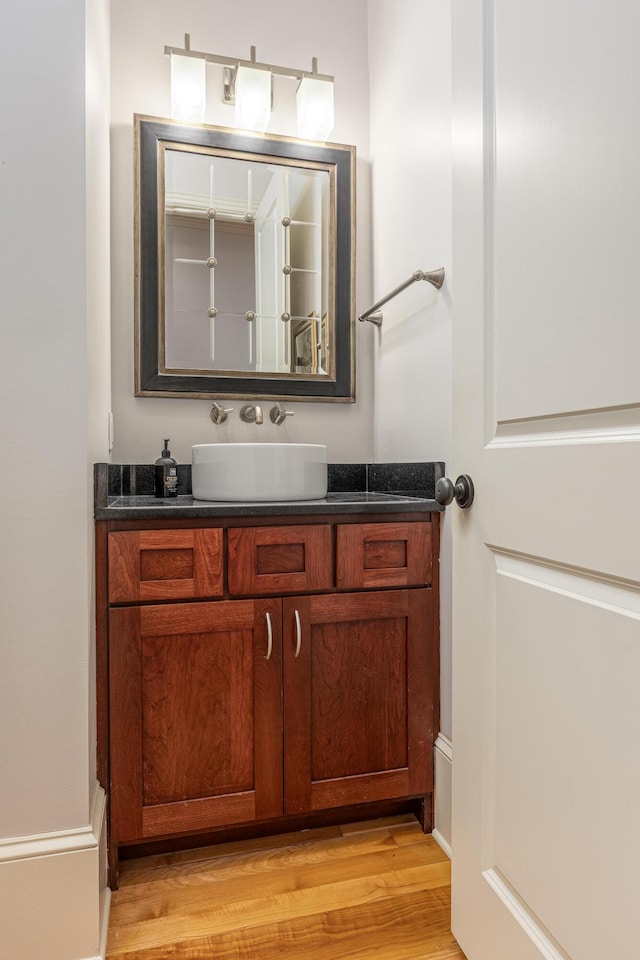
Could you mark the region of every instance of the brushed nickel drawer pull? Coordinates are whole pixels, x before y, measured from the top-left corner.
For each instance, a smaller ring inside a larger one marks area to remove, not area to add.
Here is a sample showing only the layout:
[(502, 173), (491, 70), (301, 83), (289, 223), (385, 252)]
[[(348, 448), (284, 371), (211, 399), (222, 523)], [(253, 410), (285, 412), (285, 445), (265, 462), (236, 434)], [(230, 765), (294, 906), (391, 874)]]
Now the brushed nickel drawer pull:
[(268, 643), (267, 644), (267, 653), (265, 659), (269, 661), (272, 655), (273, 643), (273, 634), (271, 618), (270, 613), (266, 612), (265, 614), (267, 626)]
[(297, 608), (294, 612), (296, 624), (296, 648), (294, 656), (297, 659), (300, 653), (302, 639), (301, 632), (301, 625), (300, 616)]

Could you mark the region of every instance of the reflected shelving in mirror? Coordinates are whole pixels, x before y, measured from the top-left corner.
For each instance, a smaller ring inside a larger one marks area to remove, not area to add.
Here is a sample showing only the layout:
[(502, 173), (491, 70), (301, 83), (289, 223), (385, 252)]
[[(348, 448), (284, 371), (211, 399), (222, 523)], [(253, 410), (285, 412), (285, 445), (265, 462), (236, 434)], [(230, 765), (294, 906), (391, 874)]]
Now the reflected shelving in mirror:
[(266, 395), (314, 400), (353, 401), (354, 182), (355, 149), (349, 146), (320, 144), (279, 137), (240, 133), (217, 127), (191, 126), (153, 118), (135, 117), (138, 179), (137, 248), (136, 395), (198, 397)]

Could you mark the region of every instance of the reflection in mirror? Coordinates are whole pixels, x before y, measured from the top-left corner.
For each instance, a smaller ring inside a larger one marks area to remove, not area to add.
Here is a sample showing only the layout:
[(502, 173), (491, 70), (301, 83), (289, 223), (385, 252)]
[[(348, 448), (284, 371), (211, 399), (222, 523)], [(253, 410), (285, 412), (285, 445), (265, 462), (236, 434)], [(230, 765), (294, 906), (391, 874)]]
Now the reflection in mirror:
[[(353, 148), (234, 133), (214, 127), (190, 127), (166, 121), (137, 118), (139, 275), (137, 395), (192, 396), (258, 395), (353, 401), (352, 304), (354, 243), (353, 238)], [(154, 258), (149, 243), (158, 251)]]
[[(328, 252), (330, 173), (325, 169), (222, 157), (212, 150), (180, 150), (164, 149), (165, 197), (164, 372), (210, 371), (255, 371), (271, 373), (310, 373), (327, 376), (330, 372), (323, 365), (328, 355), (329, 328), (322, 330), (321, 317), (329, 314), (330, 263)], [(302, 321), (306, 328), (313, 326), (314, 353), (302, 359), (291, 352)]]

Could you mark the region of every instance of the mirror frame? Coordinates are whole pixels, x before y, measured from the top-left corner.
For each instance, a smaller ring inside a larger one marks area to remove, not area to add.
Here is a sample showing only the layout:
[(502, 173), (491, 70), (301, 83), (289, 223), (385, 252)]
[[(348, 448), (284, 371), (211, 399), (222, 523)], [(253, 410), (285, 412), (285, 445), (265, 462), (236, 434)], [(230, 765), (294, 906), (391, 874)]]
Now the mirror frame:
[[(230, 398), (276, 398), (312, 401), (355, 402), (355, 147), (341, 144), (325, 144), (206, 125), (191, 125), (171, 120), (134, 115), (135, 154), (135, 396), (212, 399)], [(159, 262), (162, 219), (164, 215), (164, 197), (160, 195), (163, 178), (160, 168), (160, 143), (212, 147), (221, 152), (257, 154), (264, 157), (315, 162), (331, 166), (335, 179), (333, 216), (335, 221), (334, 240), (335, 378), (304, 375), (263, 373), (252, 376), (225, 375), (218, 370), (209, 374), (164, 374), (160, 368), (160, 332), (162, 328), (160, 279), (162, 272)]]

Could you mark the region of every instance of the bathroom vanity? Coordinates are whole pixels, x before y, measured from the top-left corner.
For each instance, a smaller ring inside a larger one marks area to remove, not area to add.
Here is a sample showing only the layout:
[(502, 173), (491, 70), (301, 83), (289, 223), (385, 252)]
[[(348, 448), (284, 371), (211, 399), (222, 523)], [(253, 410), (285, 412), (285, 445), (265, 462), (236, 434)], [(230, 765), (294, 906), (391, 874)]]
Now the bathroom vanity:
[(425, 830), (430, 830), (433, 783), (433, 743), (438, 731), (438, 588), (439, 506), (428, 497), (369, 492), (328, 495), (323, 501), (262, 504), (209, 504), (182, 497), (170, 505), (142, 496), (109, 498), (96, 508), (98, 655), (99, 773), (109, 795), (111, 881), (117, 886), (118, 856), (230, 838), (376, 816), (395, 809), (415, 810)]

